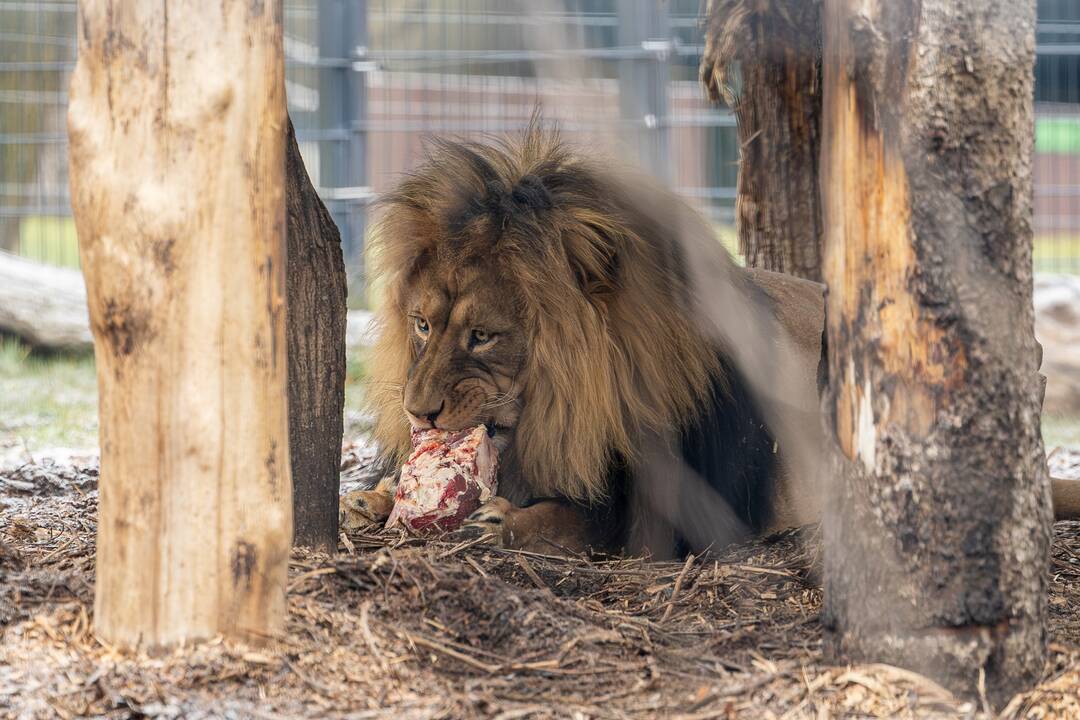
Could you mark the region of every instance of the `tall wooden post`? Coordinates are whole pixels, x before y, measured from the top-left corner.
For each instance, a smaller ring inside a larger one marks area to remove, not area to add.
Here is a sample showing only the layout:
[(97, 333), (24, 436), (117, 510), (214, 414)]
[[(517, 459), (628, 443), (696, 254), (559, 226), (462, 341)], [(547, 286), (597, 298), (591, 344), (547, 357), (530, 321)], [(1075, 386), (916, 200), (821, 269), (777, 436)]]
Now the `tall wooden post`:
[(711, 99), (731, 106), (737, 120), (740, 155), (736, 208), (738, 237), (748, 265), (820, 281), (823, 232), (819, 185), (819, 156), (821, 144), (821, 0), (710, 0), (707, 7), (706, 45), (700, 69), (702, 82)]
[(257, 639), (280, 630), (284, 622), (286, 569), (291, 539), (291, 495), (286, 393), (284, 152), (286, 129), (281, 0), (211, 4), (179, 0), (88, 0), (80, 3), (78, 63), (72, 79), (69, 121), (72, 200), (87, 286), (99, 381), (102, 456), (95, 609), (96, 632), (111, 643), (154, 645), (220, 634)]
[(839, 447), (834, 498), (824, 524), (827, 641), (835, 655), (901, 665), (935, 676), (953, 689), (999, 702), (1034, 682), (1043, 671), (1050, 508), (1049, 486), (1039, 424), (1040, 394), (1032, 302), (1032, 220), (1033, 78), (1035, 3), (1031, 0), (827, 0), (825, 18), (823, 191), (826, 237), (828, 387), (823, 407)]
[(291, 122), (287, 125), (286, 144), (286, 198), (288, 222), (287, 300), (289, 310), (287, 323), (290, 454), (293, 485), (294, 544), (333, 552), (337, 545), (339, 481), (346, 371), (347, 281), (339, 232), (308, 177)]

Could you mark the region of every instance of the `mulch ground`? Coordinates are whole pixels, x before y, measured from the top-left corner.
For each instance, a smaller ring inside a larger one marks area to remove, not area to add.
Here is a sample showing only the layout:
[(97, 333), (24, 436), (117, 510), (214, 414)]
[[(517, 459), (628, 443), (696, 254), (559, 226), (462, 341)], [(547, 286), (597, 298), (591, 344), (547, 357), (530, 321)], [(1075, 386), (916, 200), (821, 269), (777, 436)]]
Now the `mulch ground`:
[[(157, 654), (118, 653), (92, 634), (96, 468), (30, 465), (0, 474), (0, 717), (170, 717), (619, 718), (986, 717), (980, 702), (962, 702), (918, 674), (886, 666), (832, 666), (823, 662), (818, 615), (822, 594), (810, 571), (812, 560), (798, 534), (786, 533), (681, 563), (653, 563), (638, 559), (585, 561), (466, 545), (414, 541), (383, 533), (349, 535), (334, 556), (293, 553), (290, 572), (287, 633), (258, 648), (220, 640)], [(1012, 701), (1002, 718), (1080, 717), (1080, 522), (1056, 524), (1050, 602), (1050, 657), (1041, 687)]]

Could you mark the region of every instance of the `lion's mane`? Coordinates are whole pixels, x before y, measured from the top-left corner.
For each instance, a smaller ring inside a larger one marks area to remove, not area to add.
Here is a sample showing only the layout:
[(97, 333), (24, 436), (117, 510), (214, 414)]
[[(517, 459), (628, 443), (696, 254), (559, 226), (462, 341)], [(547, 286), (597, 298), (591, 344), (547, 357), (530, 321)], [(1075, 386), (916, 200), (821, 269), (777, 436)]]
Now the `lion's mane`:
[(495, 259), (500, 270), (489, 282), (509, 285), (505, 296), (519, 299), (529, 339), (524, 403), (513, 445), (524, 480), (536, 495), (558, 494), (587, 503), (605, 496), (608, 464), (617, 458), (633, 464), (645, 433), (666, 434), (692, 420), (723, 376), (716, 350), (692, 324), (681, 252), (671, 228), (658, 227), (636, 208), (627, 186), (606, 168), (574, 151), (555, 131), (533, 124), (521, 137), (483, 142), (432, 141), (423, 164), (380, 200), (379, 217), (372, 236), (371, 275), (385, 293), (377, 315), (378, 336), (370, 361), (369, 399), (376, 417), (376, 437), (387, 456), (399, 461), (409, 447), (408, 424), (401, 405), (401, 394), (414, 353), (404, 304), (419, 265), (432, 257), (449, 260), (479, 256)]

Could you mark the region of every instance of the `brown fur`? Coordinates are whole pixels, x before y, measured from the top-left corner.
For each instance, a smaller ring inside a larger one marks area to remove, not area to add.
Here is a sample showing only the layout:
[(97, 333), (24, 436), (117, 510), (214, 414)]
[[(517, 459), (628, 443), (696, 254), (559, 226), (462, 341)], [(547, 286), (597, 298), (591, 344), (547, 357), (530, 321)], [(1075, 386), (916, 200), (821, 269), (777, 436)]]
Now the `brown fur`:
[[(374, 270), (387, 292), (377, 317), (381, 332), (373, 352), (371, 396), (377, 417), (376, 438), (399, 459), (408, 448), (408, 424), (401, 408), (401, 390), (417, 357), (406, 315), (406, 301), (425, 261), (467, 265), (478, 256), (497, 257), (499, 265), (490, 282), (505, 285), (505, 297), (519, 297), (529, 344), (523, 407), (516, 429), (516, 464), (534, 494), (555, 494), (587, 502), (605, 495), (606, 468), (613, 452), (634, 459), (642, 431), (663, 432), (682, 425), (707, 398), (711, 378), (719, 372), (715, 354), (691, 324), (679, 299), (682, 287), (675, 247), (661, 247), (641, 236), (616, 198), (605, 196), (604, 171), (560, 144), (557, 134), (533, 128), (519, 140), (480, 144), (436, 143), (427, 162), (382, 201), (382, 215), (374, 234)], [(538, 223), (527, 214), (510, 217), (500, 229), (483, 220), (455, 229), (453, 219), (462, 212), (462, 203), (489, 192), (491, 184), (507, 194), (528, 177), (540, 177), (559, 201)], [(476, 171), (478, 161), (496, 170), (494, 179)]]

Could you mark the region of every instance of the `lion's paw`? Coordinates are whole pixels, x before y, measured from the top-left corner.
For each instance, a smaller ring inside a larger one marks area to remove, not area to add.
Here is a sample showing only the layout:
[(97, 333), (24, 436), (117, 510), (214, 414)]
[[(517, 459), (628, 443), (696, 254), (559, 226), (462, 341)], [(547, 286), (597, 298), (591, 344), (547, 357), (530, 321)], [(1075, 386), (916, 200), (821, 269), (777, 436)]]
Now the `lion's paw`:
[(460, 538), (467, 539), (484, 537), (492, 544), (509, 547), (512, 539), (510, 524), (511, 515), (517, 509), (507, 500), (500, 497), (495, 497), (482, 505), (466, 519), (457, 533)]
[(352, 491), (340, 497), (339, 504), (339, 523), (341, 530), (350, 531), (374, 525), (383, 525), (390, 513), (394, 504), (394, 496), (379, 489)]

